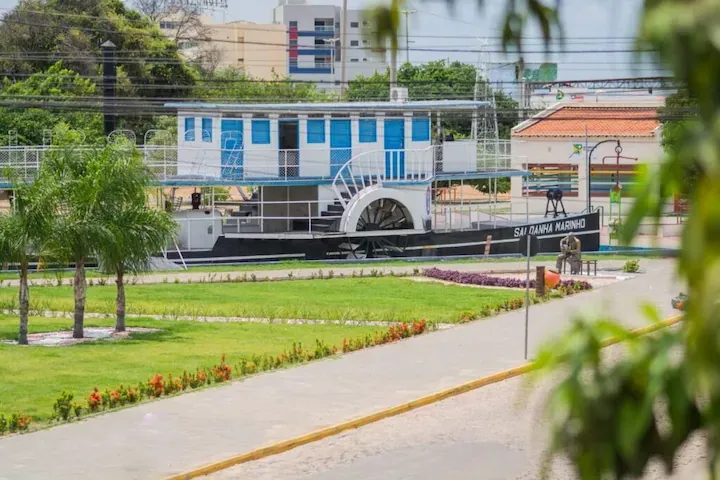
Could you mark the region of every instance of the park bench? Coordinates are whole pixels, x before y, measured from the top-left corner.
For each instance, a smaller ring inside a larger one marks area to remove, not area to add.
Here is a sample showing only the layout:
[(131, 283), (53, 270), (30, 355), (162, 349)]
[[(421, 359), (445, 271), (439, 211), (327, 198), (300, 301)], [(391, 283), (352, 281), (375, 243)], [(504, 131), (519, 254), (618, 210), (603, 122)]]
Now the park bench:
[[(597, 277), (597, 260), (582, 260), (582, 259), (577, 262), (580, 263), (580, 268), (578, 273), (581, 275), (583, 274), (583, 269), (586, 269), (587, 275), (590, 276), (591, 264), (593, 267), (593, 275)], [(566, 267), (571, 261), (570, 259), (566, 259), (563, 263), (562, 274), (566, 274)]]

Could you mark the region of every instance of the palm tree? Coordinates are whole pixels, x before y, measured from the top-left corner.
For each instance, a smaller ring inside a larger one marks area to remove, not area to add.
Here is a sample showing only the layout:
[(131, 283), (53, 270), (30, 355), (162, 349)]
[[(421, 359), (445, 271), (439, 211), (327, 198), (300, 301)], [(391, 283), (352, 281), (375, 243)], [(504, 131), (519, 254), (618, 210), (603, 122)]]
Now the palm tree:
[(177, 229), (177, 225), (169, 214), (163, 211), (148, 209), (144, 198), (139, 202), (121, 204), (115, 209), (107, 211), (106, 226), (112, 233), (111, 240), (100, 247), (100, 258), (102, 267), (106, 272), (115, 274), (117, 287), (116, 306), (116, 332), (125, 331), (125, 298), (124, 277), (126, 273), (136, 273), (148, 270), (151, 256), (159, 252), (165, 248)]
[[(504, 47), (513, 46), (522, 51), (522, 40), (523, 28), (527, 26), (528, 20), (532, 20), (539, 26), (545, 45), (549, 43), (554, 29), (558, 31), (562, 39), (562, 30), (558, 15), (558, 6), (561, 0), (555, 0), (554, 7), (544, 0), (506, 0), (506, 12), (502, 29), (502, 38)], [(394, 88), (396, 80), (398, 37), (401, 26), (401, 12), (408, 2), (407, 0), (391, 0), (386, 4), (376, 5), (367, 11), (366, 16), (373, 26), (371, 37), (376, 48), (387, 49), (389, 43), (391, 58), (391, 67), (390, 86)], [(485, 4), (485, 0), (468, 0), (463, 3), (475, 3), (479, 8)], [(444, 0), (451, 7), (460, 2), (460, 0)]]
[(47, 206), (48, 197), (40, 189), (38, 185), (14, 182), (14, 188), (15, 196), (10, 214), (0, 216), (0, 264), (17, 264), (19, 268), (19, 326), (18, 343), (22, 345), (28, 345), (28, 328), (29, 294), (28, 280), (29, 262), (33, 255), (39, 254), (46, 238), (48, 237), (52, 209)]
[(372, 41), (375, 47), (386, 51), (389, 43), (390, 53), (390, 89), (396, 87), (397, 79), (397, 55), (399, 47), (399, 39), (398, 35), (401, 27), (401, 10), (406, 1), (403, 0), (391, 0), (390, 5), (378, 5), (369, 10), (367, 14), (371, 20), (373, 25), (371, 36)]
[(117, 211), (119, 205), (135, 201), (139, 197), (144, 198), (145, 170), (127, 167), (128, 163), (138, 163), (138, 153), (134, 146), (118, 141), (99, 147), (79, 147), (75, 142), (63, 143), (49, 153), (43, 163), (44, 177), (49, 185), (46, 189), (55, 191), (56, 215), (53, 224), (53, 235), (48, 247), (56, 257), (76, 265), (73, 282), (74, 296), (74, 315), (73, 338), (83, 338), (83, 332), (87, 285), (85, 268), (88, 260), (98, 257), (104, 246), (114, 241), (114, 232), (107, 221), (108, 212)]

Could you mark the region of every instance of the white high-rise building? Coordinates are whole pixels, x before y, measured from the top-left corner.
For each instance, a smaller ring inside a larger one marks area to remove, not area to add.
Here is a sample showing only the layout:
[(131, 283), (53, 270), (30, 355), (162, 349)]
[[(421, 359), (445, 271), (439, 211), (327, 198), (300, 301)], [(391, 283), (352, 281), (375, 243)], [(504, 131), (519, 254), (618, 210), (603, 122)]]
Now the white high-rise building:
[(288, 56), (287, 60), (288, 74), (291, 79), (321, 82), (320, 88), (329, 87), (341, 81), (341, 69), (342, 55), (346, 54), (346, 81), (361, 75), (367, 76), (387, 69), (385, 53), (371, 50), (371, 43), (365, 35), (371, 28), (369, 22), (363, 19), (363, 10), (347, 10), (347, 17), (346, 47), (341, 47), (341, 34), (342, 8), (334, 5), (318, 5), (310, 4), (305, 0), (280, 0), (273, 12), (273, 22), (285, 24), (287, 30)]

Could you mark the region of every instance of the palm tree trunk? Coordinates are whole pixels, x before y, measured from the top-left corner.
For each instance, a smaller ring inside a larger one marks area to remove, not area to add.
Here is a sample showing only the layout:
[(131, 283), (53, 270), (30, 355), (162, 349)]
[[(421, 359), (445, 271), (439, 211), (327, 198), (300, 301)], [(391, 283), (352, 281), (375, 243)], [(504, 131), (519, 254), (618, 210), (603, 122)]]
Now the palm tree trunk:
[(116, 306), (116, 323), (115, 332), (123, 332), (126, 330), (125, 321), (125, 308), (126, 304), (125, 299), (124, 276), (124, 270), (121, 265), (117, 270), (116, 275), (117, 273), (116, 283), (117, 287)]
[(19, 304), (20, 317), (18, 343), (22, 345), (28, 345), (28, 324), (29, 302), (28, 273), (28, 266), (27, 261), (21, 261), (20, 266)]
[(73, 288), (74, 290), (74, 315), (73, 338), (79, 339), (84, 337), (84, 315), (86, 299), (86, 283), (84, 257), (80, 257), (76, 263)]

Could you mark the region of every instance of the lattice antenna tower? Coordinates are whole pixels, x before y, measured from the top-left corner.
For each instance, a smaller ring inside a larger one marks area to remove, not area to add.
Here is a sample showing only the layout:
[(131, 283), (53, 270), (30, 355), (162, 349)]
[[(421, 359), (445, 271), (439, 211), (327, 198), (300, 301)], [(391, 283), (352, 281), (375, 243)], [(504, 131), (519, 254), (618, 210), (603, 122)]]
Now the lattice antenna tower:
[(489, 108), (482, 109), (473, 120), (473, 136), (478, 142), (478, 159), (482, 165), (492, 165), (497, 162), (500, 153), (499, 131), (497, 119), (497, 107), (495, 97), (490, 84), (490, 54), (487, 40), (483, 40), (479, 49), (478, 59), (476, 69), (475, 89), (474, 96), (475, 100), (489, 102)]

